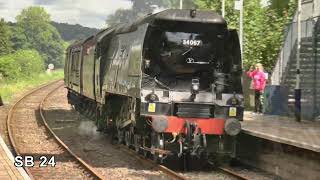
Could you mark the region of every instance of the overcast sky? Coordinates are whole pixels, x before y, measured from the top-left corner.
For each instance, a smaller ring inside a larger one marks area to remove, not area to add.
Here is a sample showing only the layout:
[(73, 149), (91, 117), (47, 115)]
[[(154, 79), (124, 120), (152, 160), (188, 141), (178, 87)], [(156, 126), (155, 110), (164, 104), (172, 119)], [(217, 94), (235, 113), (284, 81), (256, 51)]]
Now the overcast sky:
[(44, 7), (51, 16), (51, 20), (58, 22), (66, 22), (70, 24), (80, 24), (84, 26), (90, 27), (101, 28), (105, 26), (105, 21), (107, 16), (115, 12), (119, 8), (124, 8), (126, 9), (131, 7), (131, 4), (129, 0), (0, 0), (0, 17), (5, 18), (6, 21), (11, 21), (15, 22), (15, 18), (21, 11), (23, 9), (29, 6), (35, 6), (35, 5)]

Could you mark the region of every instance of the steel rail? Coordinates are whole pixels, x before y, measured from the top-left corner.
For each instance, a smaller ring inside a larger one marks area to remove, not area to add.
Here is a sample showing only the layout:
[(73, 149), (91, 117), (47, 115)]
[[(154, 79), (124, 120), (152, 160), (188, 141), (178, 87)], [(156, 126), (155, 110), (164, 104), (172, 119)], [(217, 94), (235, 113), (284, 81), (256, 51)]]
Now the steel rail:
[[(98, 179), (104, 179), (103, 176), (98, 173), (90, 166), (77, 156), (55, 135), (46, 122), (42, 111), (42, 107), (45, 100), (60, 87), (64, 85), (63, 84), (56, 87), (51, 91), (42, 99), (40, 104), (39, 105), (40, 115), (46, 128), (51, 134), (61, 147), (62, 146), (76, 161), (84, 168), (88, 171), (93, 178)], [(7, 127), (9, 139), (9, 141), (12, 147), (15, 154), (20, 156), (21, 154), (16, 144), (14, 139), (13, 134), (11, 127), (12, 125), (11, 123), (14, 112), (14, 111), (21, 102), (21, 101), (30, 96), (36, 93), (40, 90), (49, 86), (57, 83), (62, 80), (58, 80), (51, 82), (36, 88), (26, 93), (16, 101), (10, 109), (7, 116)], [(31, 172), (29, 168), (25, 167), (23, 167), (27, 174), (29, 175), (30, 179), (35, 179)]]
[(152, 160), (146, 158), (141, 155), (140, 155), (133, 150), (132, 150), (127, 147), (123, 145), (115, 145), (118, 146), (121, 151), (131, 155), (138, 160), (143, 163), (151, 165), (156, 169), (160, 170), (161, 171), (173, 179), (182, 180), (186, 180), (187, 178), (166, 167), (165, 166), (154, 163)]
[(232, 170), (225, 167), (218, 167), (218, 169), (232, 176), (242, 180), (248, 180), (250, 179), (241, 175), (236, 172), (232, 171)]
[(54, 132), (50, 127), (47, 122), (44, 115), (43, 109), (43, 105), (46, 100), (57, 90), (63, 86), (63, 85), (57, 87), (45, 96), (45, 97), (41, 102), (39, 105), (40, 115), (45, 127), (50, 133), (58, 143), (60, 145), (75, 159), (77, 160), (79, 164), (80, 164), (92, 175), (96, 178), (99, 179), (105, 179), (105, 177), (103, 176), (88, 164), (84, 161), (71, 150), (68, 147)]
[[(49, 93), (47, 95), (42, 101), (39, 106), (41, 118), (42, 119), (45, 126), (50, 133), (54, 136), (58, 143), (62, 146), (73, 156), (82, 164), (86, 167), (86, 169), (97, 175), (96, 177), (100, 179), (103, 179), (103, 176), (99, 175), (95, 170), (91, 168), (91, 166), (86, 163), (74, 153), (61, 141), (59, 137), (57, 137), (53, 131), (49, 126), (46, 121), (43, 111), (43, 105), (47, 98), (52, 94), (58, 89), (62, 86), (59, 86)], [(121, 149), (120, 147), (121, 151), (122, 151), (134, 156), (135, 158), (144, 163), (147, 163), (153, 166), (157, 169), (163, 172), (169, 176), (174, 179), (181, 180), (186, 180), (186, 178), (171, 170), (164, 166), (160, 165), (157, 164), (148, 159), (140, 157), (139, 155), (123, 145), (120, 145)]]
[[(67, 145), (63, 143), (61, 139), (57, 136), (49, 126), (46, 121), (43, 110), (43, 105), (46, 100), (57, 90), (64, 84), (62, 84), (51, 91), (44, 97), (39, 105), (40, 115), (45, 127), (50, 133), (58, 143), (61, 146), (81, 165), (93, 176), (98, 179), (104, 179), (104, 176), (101, 175), (72, 151), (68, 147)], [(16, 145), (14, 140), (13, 135), (11, 128), (11, 121), (14, 111), (19, 103), (26, 98), (32, 95), (38, 91), (49, 86), (55, 84), (61, 80), (56, 80), (56, 81), (43, 85), (30, 91), (26, 93), (14, 103), (14, 104), (10, 109), (8, 113), (7, 120), (7, 127), (9, 139), (11, 145), (16, 155), (21, 155)], [(120, 146), (120, 150), (124, 152), (134, 156), (135, 158), (143, 163), (146, 163), (163, 172), (167, 175), (173, 179), (186, 180), (187, 178), (166, 167), (162, 165), (157, 164), (150, 160), (143, 157), (132, 150), (123, 145), (118, 145)], [(220, 170), (239, 179), (247, 180), (249, 179), (227, 168), (223, 167), (219, 167)], [(27, 167), (23, 167), (31, 179), (34, 179), (30, 171)]]
[[(9, 142), (14, 151), (15, 155), (20, 156), (22, 156), (21, 155), (18, 149), (14, 140), (12, 131), (10, 125), (11, 127), (11, 121), (13, 114), (14, 111), (19, 103), (24, 99), (30, 96), (34, 93), (46, 87), (56, 83), (60, 81), (61, 80), (57, 80), (40, 86), (22, 95), (13, 105), (10, 109), (8, 113), (6, 122), (9, 139)], [(27, 174), (29, 175), (30, 179), (34, 179), (30, 171), (27, 167), (23, 167)]]
[[(155, 163), (151, 160), (146, 158), (141, 155), (137, 154), (134, 150), (128, 148), (127, 146), (123, 145), (117, 145), (121, 151), (131, 155), (143, 163), (146, 163), (152, 165), (157, 169), (163, 172), (169, 176), (174, 179), (183, 180), (185, 180), (189, 178), (187, 178), (164, 166)], [(249, 178), (243, 176), (225, 167), (218, 167), (218, 169), (229, 175), (230, 175), (238, 179), (245, 180), (249, 180)]]

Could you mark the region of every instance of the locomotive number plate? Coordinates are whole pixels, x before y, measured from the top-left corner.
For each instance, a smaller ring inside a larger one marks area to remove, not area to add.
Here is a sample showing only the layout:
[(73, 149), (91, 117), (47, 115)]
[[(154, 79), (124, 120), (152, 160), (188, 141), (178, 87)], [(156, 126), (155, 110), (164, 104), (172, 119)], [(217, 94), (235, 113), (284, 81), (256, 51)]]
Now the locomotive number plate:
[(148, 112), (155, 112), (156, 108), (156, 103), (149, 103), (148, 106)]
[(192, 46), (201, 46), (202, 45), (202, 41), (200, 40), (191, 40), (183, 39), (182, 42), (183, 45)]
[(235, 117), (237, 114), (237, 108), (235, 107), (230, 107), (229, 112), (229, 116), (231, 117)]

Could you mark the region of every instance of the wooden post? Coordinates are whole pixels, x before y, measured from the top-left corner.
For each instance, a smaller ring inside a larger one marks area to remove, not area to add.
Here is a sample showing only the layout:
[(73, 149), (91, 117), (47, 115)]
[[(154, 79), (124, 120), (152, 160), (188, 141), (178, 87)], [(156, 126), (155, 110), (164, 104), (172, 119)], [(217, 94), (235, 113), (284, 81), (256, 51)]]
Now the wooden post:
[(0, 106), (3, 106), (4, 104), (1, 97), (1, 93), (0, 95)]

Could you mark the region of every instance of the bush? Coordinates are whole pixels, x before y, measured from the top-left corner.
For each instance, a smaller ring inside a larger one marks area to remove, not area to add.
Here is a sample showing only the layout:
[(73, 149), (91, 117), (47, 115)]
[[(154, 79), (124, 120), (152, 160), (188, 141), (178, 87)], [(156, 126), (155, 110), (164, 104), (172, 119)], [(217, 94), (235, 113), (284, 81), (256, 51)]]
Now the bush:
[(9, 79), (17, 79), (17, 78), (30, 76), (34, 74), (37, 74), (44, 71), (44, 64), (43, 60), (38, 52), (34, 50), (19, 50), (14, 53), (9, 55), (7, 55), (0, 57), (0, 72), (4, 78)]
[(61, 79), (63, 78), (63, 69), (59, 69), (61, 70), (56, 70), (50, 73), (43, 72), (39, 74), (34, 74), (31, 76), (27, 76), (12, 80), (7, 80), (1, 81), (0, 86), (0, 96), (2, 97), (3, 101), (5, 104), (9, 102), (12, 98), (18, 94), (18, 95), (42, 84), (47, 83), (54, 80)]
[(50, 16), (43, 7), (36, 6), (32, 6), (22, 10), (20, 14), (16, 18), (17, 22), (12, 34), (12, 38), (13, 46), (15, 50), (24, 49), (33, 49), (37, 50), (40, 54), (45, 64), (47, 65), (51, 63), (55, 65), (56, 68), (63, 67), (63, 56), (64, 52), (63, 45), (63, 41), (59, 33), (55, 27), (50, 24)]

